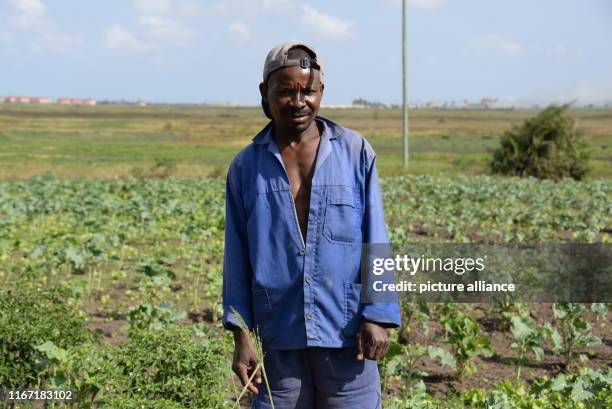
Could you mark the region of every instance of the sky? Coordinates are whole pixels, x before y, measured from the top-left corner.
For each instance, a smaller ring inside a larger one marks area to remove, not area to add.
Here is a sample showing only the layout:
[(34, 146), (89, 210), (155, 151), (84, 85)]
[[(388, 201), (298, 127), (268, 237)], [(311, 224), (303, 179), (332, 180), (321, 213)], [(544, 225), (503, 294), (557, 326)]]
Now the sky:
[[(324, 104), (347, 104), (359, 97), (388, 104), (402, 102), (401, 0), (335, 0), (329, 1), (265, 0), (121, 0), (90, 1), (66, 0), (0, 0), (0, 96), (21, 95), (86, 98), (177, 103), (220, 103), (257, 104), (264, 59), (270, 48), (281, 42), (299, 40), (313, 45), (321, 57), (325, 75)], [(612, 102), (612, 0), (409, 0), (408, 17), (409, 97), (414, 102), (463, 100), (478, 101), (484, 97), (498, 98), (499, 103), (520, 106), (577, 100), (579, 104)]]

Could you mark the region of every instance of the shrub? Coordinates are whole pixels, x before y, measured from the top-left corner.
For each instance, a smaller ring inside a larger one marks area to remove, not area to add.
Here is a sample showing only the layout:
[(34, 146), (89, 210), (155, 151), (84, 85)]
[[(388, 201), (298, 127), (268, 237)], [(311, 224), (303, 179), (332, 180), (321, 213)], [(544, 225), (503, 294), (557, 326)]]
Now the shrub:
[(492, 172), (505, 175), (526, 177), (531, 176), (543, 179), (552, 179), (556, 180), (566, 177), (570, 177), (580, 181), (588, 172), (588, 159), (589, 153), (585, 143), (580, 137), (574, 126), (574, 120), (565, 114), (568, 105), (562, 106), (549, 106), (535, 117), (527, 119), (520, 125), (513, 127), (502, 135), (500, 147), (494, 151), (492, 160), (490, 164)]
[(153, 400), (164, 399), (179, 403), (187, 408), (219, 408), (224, 406), (230, 396), (228, 387), (229, 371), (229, 355), (224, 338), (209, 336), (198, 342), (191, 328), (175, 325), (171, 325), (159, 331), (141, 331), (134, 333), (126, 343), (116, 350), (114, 359), (123, 374), (123, 380), (118, 389), (112, 393), (111, 397), (124, 396), (132, 396), (136, 398)]
[(66, 298), (64, 293), (58, 289), (40, 289), (16, 286), (12, 289), (0, 289), (0, 385), (12, 388), (24, 388), (38, 384), (41, 369), (40, 362), (44, 360), (46, 356), (45, 351), (38, 347), (46, 343), (51, 343), (60, 348), (68, 348), (93, 339), (95, 335), (85, 328), (85, 320), (79, 316), (78, 311), (66, 303)]
[(173, 401), (162, 399), (157, 400), (129, 397), (118, 397), (120, 398), (115, 398), (107, 402), (104, 406), (105, 409), (182, 409), (185, 407), (180, 404)]

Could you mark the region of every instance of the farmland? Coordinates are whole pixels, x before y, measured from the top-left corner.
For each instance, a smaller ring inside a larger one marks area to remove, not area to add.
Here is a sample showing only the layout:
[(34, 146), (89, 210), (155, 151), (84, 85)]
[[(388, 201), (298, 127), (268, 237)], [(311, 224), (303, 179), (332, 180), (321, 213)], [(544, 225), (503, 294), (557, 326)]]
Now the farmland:
[[(0, 208), (0, 384), (10, 386), (69, 387), (77, 392), (78, 407), (136, 408), (231, 407), (236, 394), (230, 371), (232, 340), (219, 326), (224, 218), (224, 182), (222, 178), (229, 160), (265, 122), (257, 110), (186, 107), (107, 107), (85, 108), (0, 106)], [(608, 110), (574, 110), (573, 114), (594, 152), (590, 180), (554, 182), (486, 176), (487, 149), (495, 148), (499, 132), (533, 112), (517, 111), (416, 111), (413, 120), (413, 159), (409, 173), (399, 169), (399, 113), (395, 111), (333, 111), (326, 115), (364, 133), (379, 153), (386, 220), (393, 243), (612, 242), (612, 187), (610, 171), (612, 112)], [(611, 380), (612, 342), (607, 304), (505, 304), (493, 305), (403, 304), (404, 327), (392, 332), (393, 343), (385, 361), (380, 364), (386, 408), (572, 408), (609, 407), (612, 402)]]
[[(150, 107), (116, 106), (79, 107), (10, 105), (0, 103), (0, 179), (23, 179), (49, 171), (55, 172), (58, 177), (84, 177), (110, 179), (149, 170), (157, 164), (175, 164), (174, 177), (199, 177), (223, 174), (233, 155), (267, 123), (259, 108), (233, 108), (157, 106)], [(445, 175), (486, 173), (490, 151), (498, 146), (499, 133), (527, 117), (535, 115), (535, 110), (431, 110), (412, 110), (410, 124), (411, 174)], [(322, 115), (363, 133), (377, 151), (382, 175), (398, 175), (406, 173), (398, 166), (401, 162), (401, 112), (396, 109), (379, 110), (369, 109), (360, 110), (324, 109)], [(569, 111), (592, 151), (591, 178), (612, 178), (610, 163), (612, 156), (612, 109), (577, 109)]]

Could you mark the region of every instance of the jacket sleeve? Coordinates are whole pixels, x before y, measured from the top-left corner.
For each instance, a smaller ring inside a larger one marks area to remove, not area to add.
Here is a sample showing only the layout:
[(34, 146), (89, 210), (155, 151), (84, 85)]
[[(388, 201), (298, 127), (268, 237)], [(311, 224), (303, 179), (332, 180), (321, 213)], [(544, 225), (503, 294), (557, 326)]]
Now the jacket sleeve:
[(242, 194), (239, 165), (234, 161), (229, 169), (226, 182), (226, 210), (224, 256), (223, 269), (223, 324), (226, 329), (230, 329), (234, 326), (253, 328), (251, 285), (252, 272), (248, 248), (248, 240), (246, 232), (246, 214)]
[[(366, 157), (365, 198), (365, 207), (362, 227), (364, 244), (375, 244), (379, 249), (382, 244), (390, 252), (390, 245), (385, 224), (382, 197), (376, 165), (376, 156), (372, 150)], [(400, 309), (395, 294), (392, 295), (393, 302), (381, 302), (363, 303), (362, 317), (366, 320), (382, 324), (387, 327), (397, 327), (401, 325)], [(389, 276), (391, 280), (393, 276), (392, 272)]]

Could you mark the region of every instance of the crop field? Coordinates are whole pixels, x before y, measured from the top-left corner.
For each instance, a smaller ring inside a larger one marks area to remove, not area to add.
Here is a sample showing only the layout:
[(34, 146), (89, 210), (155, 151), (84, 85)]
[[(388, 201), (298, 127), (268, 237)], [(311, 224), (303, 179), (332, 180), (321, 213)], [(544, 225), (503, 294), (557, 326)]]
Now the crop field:
[[(103, 105), (95, 107), (39, 106), (0, 104), (0, 179), (24, 179), (49, 171), (55, 172), (59, 178), (80, 177), (111, 179), (132, 174), (162, 174), (164, 166), (171, 165), (175, 177), (223, 176), (230, 159), (267, 123), (259, 108), (223, 108), (188, 106), (152, 106), (146, 107)], [(444, 175), (488, 173), (489, 152), (498, 146), (500, 133), (538, 112), (534, 110), (452, 110), (433, 109), (411, 111), (410, 174)], [(405, 173), (401, 166), (401, 111), (397, 109), (364, 110), (323, 109), (321, 114), (343, 125), (360, 131), (372, 144), (378, 154), (381, 175), (399, 175)], [(612, 178), (612, 109), (571, 109), (571, 114), (592, 151), (590, 164), (592, 178)]]
[[(63, 388), (74, 390), (73, 408), (231, 408), (241, 390), (230, 369), (233, 341), (220, 325), (225, 185), (223, 177), (228, 162), (265, 122), (256, 109), (183, 107), (24, 107), (0, 105), (0, 260), (0, 387)], [(588, 180), (556, 182), (487, 176), (486, 163), (501, 131), (533, 113), (529, 111), (417, 111), (413, 114), (412, 168), (406, 173), (399, 168), (401, 114), (395, 110), (331, 111), (323, 114), (365, 134), (379, 153), (386, 220), (392, 243), (501, 243), (612, 242), (612, 187), (611, 176), (612, 110), (571, 110), (594, 153), (591, 161), (592, 173)], [(466, 408), (583, 409), (612, 407), (612, 337), (609, 304), (520, 304), (510, 300), (493, 304), (402, 304), (403, 328), (391, 331), (392, 343), (386, 358), (380, 363), (385, 409)]]

